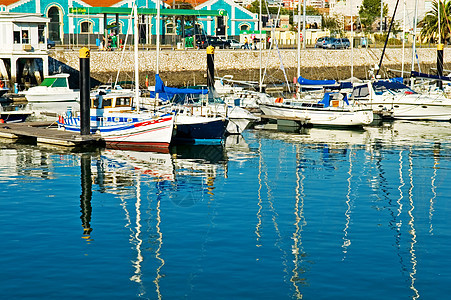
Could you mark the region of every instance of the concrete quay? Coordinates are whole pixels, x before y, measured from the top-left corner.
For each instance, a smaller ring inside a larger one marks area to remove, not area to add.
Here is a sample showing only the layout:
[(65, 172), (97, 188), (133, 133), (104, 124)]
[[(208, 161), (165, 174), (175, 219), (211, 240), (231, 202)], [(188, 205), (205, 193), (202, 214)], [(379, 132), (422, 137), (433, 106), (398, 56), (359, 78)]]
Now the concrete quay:
[[(281, 49), (280, 54), (275, 50), (263, 50), (260, 57), (260, 50), (215, 50), (215, 76), (233, 75), (234, 79), (258, 81), (260, 70), (260, 60), (263, 69), (266, 68), (266, 82), (284, 82), (284, 75), (280, 68), (285, 69), (289, 83), (297, 73), (296, 49)], [(351, 64), (354, 70), (354, 76), (363, 79), (369, 78), (369, 70), (379, 63), (383, 48), (354, 48), (356, 49), (338, 50), (312, 49), (301, 50), (301, 76), (311, 79), (343, 79), (351, 77)], [(200, 84), (206, 84), (206, 50), (190, 50), (160, 50), (160, 74), (163, 80), (169, 85), (178, 86)], [(91, 77), (100, 82), (114, 81), (119, 70), (119, 80), (134, 80), (134, 50), (118, 51), (99, 51), (93, 50), (90, 57)], [(51, 68), (59, 68), (64, 72), (72, 72), (76, 73), (79, 68), (79, 53), (77, 48), (73, 50), (57, 50), (51, 52)], [(156, 50), (139, 50), (139, 62), (140, 84), (144, 87), (146, 74), (149, 78), (149, 83), (153, 86), (156, 67)], [(385, 77), (387, 69), (396, 69), (400, 70), (403, 59), (403, 52), (401, 48), (387, 48), (384, 57), (380, 74)], [(415, 63), (420, 64), (422, 72), (429, 72), (436, 67), (436, 48), (417, 48), (418, 59)], [(411, 71), (412, 49), (405, 48), (404, 53), (404, 71)], [(451, 51), (448, 47), (444, 49), (444, 69), (451, 69)], [(419, 70), (417, 64), (414, 69)]]

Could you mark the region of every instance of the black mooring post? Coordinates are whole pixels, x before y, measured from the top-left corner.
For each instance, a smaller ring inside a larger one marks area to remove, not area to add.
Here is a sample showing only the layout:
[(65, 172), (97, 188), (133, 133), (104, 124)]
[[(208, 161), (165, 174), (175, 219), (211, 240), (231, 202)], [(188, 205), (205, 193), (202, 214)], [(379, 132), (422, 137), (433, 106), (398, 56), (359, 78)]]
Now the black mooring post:
[[(444, 44), (438, 44), (437, 47), (437, 75), (439, 76), (443, 76), (443, 54)], [(437, 83), (437, 87), (441, 89), (443, 88), (443, 84), (442, 80), (438, 80)]]
[(86, 47), (82, 47), (79, 52), (80, 68), (79, 74), (80, 90), (80, 135), (90, 135), (90, 50)]
[(209, 88), (213, 88), (214, 86), (214, 47), (212, 46), (208, 46), (207, 49), (207, 87)]

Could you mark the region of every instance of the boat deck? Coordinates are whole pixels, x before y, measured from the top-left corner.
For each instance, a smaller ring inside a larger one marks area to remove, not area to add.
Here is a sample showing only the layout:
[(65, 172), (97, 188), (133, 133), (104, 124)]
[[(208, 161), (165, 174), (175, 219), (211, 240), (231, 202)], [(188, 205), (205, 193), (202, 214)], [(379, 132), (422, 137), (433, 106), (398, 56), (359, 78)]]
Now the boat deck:
[(21, 123), (8, 123), (0, 124), (0, 138), (4, 138), (18, 140), (26, 140), (29, 142), (39, 144), (46, 144), (69, 147), (75, 147), (104, 146), (105, 142), (101, 139), (100, 135), (93, 134), (87, 135), (74, 134), (73, 132), (69, 132), (58, 130), (55, 122), (23, 122)]

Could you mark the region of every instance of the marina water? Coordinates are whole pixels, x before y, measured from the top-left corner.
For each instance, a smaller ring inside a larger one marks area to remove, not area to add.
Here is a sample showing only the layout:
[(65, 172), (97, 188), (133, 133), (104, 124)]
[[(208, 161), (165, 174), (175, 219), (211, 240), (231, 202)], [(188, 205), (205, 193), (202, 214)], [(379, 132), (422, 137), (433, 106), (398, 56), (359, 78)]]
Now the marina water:
[(263, 130), (253, 130), (228, 138), (224, 146), (191, 146), (171, 148), (169, 153), (138, 152), (104, 149), (87, 153), (74, 153), (66, 150), (15, 144), (4, 141), (0, 144), (0, 238), (1, 294), (4, 299), (345, 299), (441, 299), (451, 294), (451, 259), (448, 252), (451, 247), (451, 162), (450, 123), (407, 122), (395, 121), (357, 131), (317, 129), (313, 128), (291, 133)]

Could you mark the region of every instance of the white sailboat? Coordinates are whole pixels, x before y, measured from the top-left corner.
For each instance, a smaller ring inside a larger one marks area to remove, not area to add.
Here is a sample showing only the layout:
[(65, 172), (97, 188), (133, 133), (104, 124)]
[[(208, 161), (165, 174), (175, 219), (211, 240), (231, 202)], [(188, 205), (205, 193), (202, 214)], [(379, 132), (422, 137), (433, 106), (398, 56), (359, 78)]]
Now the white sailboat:
[[(280, 117), (297, 118), (307, 120), (309, 124), (314, 126), (351, 127), (369, 125), (373, 120), (373, 111), (369, 106), (352, 100), (348, 100), (348, 90), (340, 90), (340, 84), (332, 80), (311, 80), (301, 77), (300, 72), (300, 34), (298, 34), (297, 59), (297, 82), (299, 86), (310, 87), (317, 91), (310, 93), (306, 93), (298, 91), (294, 98), (270, 97), (272, 98), (262, 97), (259, 101), (260, 108), (265, 115)], [(332, 86), (339, 89), (338, 91), (326, 90)], [(298, 21), (300, 22), (300, 1), (299, 4), (299, 10)], [(300, 33), (300, 24), (298, 26), (298, 33)], [(318, 94), (318, 88), (323, 90)]]
[[(91, 99), (90, 120), (90, 127), (91, 133), (99, 133), (101, 137), (105, 140), (107, 147), (134, 147), (145, 148), (151, 150), (160, 149), (167, 149), (172, 139), (172, 135), (174, 126), (174, 117), (172, 113), (141, 111), (139, 103), (134, 104), (134, 100), (139, 101), (139, 92), (136, 84), (135, 92), (128, 95), (123, 93), (111, 93), (104, 95), (97, 95)], [(61, 130), (80, 132), (80, 117), (65, 114), (61, 116), (58, 121), (58, 125)], [(138, 68), (137, 64), (138, 48), (138, 17), (136, 3), (133, 8), (135, 27), (134, 41), (135, 43), (135, 78), (138, 78)]]
[(347, 97), (347, 93), (335, 92), (324, 92), (321, 99), (312, 98), (307, 100), (298, 94), (296, 98), (291, 99), (275, 98), (266, 102), (260, 101), (260, 108), (265, 115), (294, 118), (305, 119), (313, 126), (345, 126), (362, 126), (371, 124), (373, 120), (373, 111), (370, 106), (360, 104), (354, 101), (350, 102)]

